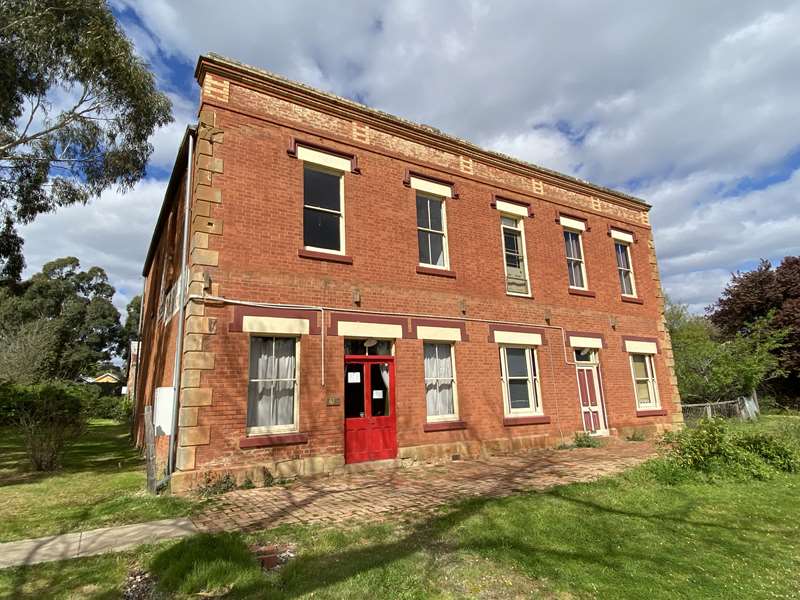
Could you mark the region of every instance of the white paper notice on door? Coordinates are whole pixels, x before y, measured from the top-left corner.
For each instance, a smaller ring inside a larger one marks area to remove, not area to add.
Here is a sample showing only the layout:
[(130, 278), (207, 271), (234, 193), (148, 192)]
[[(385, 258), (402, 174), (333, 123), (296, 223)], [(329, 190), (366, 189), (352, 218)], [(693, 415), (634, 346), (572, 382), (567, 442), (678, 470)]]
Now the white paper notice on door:
[(361, 373), (357, 371), (351, 371), (346, 374), (348, 375), (347, 380), (348, 383), (360, 383), (361, 381)]
[(373, 390), (372, 394), (372, 398), (375, 399), (383, 399), (384, 395), (384, 394), (383, 390)]

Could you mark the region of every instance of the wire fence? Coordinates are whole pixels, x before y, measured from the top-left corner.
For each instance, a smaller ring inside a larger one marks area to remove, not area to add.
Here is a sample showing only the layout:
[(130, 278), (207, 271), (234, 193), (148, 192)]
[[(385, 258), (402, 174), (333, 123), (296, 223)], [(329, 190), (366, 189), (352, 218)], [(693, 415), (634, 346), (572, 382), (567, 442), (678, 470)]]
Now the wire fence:
[(713, 403), (683, 404), (682, 406), (684, 421), (689, 426), (703, 419), (716, 418), (751, 420), (757, 417), (759, 413), (758, 399), (755, 393), (750, 397), (740, 397), (734, 400), (724, 401)]

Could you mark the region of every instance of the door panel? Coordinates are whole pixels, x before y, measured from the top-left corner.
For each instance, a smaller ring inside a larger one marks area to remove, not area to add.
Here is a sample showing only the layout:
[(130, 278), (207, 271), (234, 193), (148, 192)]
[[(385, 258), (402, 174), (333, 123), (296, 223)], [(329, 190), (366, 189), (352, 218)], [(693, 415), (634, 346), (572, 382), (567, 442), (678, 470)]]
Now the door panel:
[(585, 431), (592, 433), (601, 432), (605, 430), (602, 402), (599, 393), (599, 382), (597, 368), (596, 366), (578, 366), (577, 371), (580, 403), (582, 415), (582, 419)]
[(394, 393), (394, 362), (391, 357), (346, 357), (345, 370), (345, 458), (347, 463), (394, 458), (397, 453), (396, 424)]
[(362, 417), (366, 417), (365, 396), (365, 370), (363, 364), (351, 363), (345, 365), (345, 415), (346, 419)]

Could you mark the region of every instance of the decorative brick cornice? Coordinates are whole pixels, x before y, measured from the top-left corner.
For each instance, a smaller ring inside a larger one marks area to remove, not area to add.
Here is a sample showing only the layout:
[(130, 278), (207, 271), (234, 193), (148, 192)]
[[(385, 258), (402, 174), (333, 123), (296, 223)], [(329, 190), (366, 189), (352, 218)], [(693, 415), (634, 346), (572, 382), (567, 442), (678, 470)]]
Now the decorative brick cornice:
[[(267, 72), (218, 55), (211, 54), (199, 57), (195, 75), (201, 87), (209, 74), (235, 83), (243, 89), (251, 90), (302, 107), (307, 113), (311, 111), (337, 119), (352, 132), (354, 123), (358, 124), (359, 138), (369, 140), (373, 145), (378, 137), (399, 139), (431, 148), (440, 154), (447, 154), (454, 170), (467, 174), (492, 174), (501, 170), (526, 181), (524, 188), (549, 193), (557, 189), (581, 197), (583, 202), (601, 212), (613, 212), (610, 207), (615, 206), (633, 220), (648, 226), (646, 212), (651, 207), (638, 198), (590, 183), (492, 151), (488, 151), (466, 141), (445, 134), (433, 128), (417, 124), (316, 89), (290, 81)], [(644, 217), (633, 217), (639, 213), (644, 213)], [(380, 136), (371, 134), (380, 131)]]

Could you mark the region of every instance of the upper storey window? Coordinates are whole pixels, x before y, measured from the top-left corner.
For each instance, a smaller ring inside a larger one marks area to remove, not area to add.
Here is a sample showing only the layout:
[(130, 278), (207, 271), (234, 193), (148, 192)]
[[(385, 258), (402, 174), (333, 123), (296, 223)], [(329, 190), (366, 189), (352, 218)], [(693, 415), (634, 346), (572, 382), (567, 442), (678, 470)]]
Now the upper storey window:
[(563, 236), (564, 234), (565, 250), (567, 263), (569, 286), (576, 289), (586, 290), (588, 287), (582, 239), (582, 234), (586, 228), (585, 222), (576, 219), (572, 219), (562, 216), (559, 221), (564, 228)]
[(302, 146), (297, 146), (297, 157), (304, 161), (304, 221), (303, 225), (304, 245), (307, 249), (340, 254), (345, 254), (344, 184), (344, 173), (351, 171), (351, 161), (342, 157)]
[(416, 203), (419, 259), (419, 265), (443, 269), (449, 269), (449, 264), (445, 200), (452, 197), (452, 187), (437, 182), (412, 176), (409, 179), (411, 189), (416, 190)]
[(446, 268), (448, 264), (447, 251), (447, 244), (444, 203), (442, 199), (421, 192), (417, 192), (416, 200), (419, 253), (419, 261), (421, 265)]
[(340, 253), (344, 253), (343, 177), (341, 173), (306, 164), (304, 168), (304, 247), (311, 249)]
[(621, 295), (629, 297), (636, 297), (636, 287), (631, 256), (630, 247), (634, 240), (633, 235), (629, 233), (612, 229), (610, 234), (614, 241), (615, 247), (615, 254), (621, 289)]
[(508, 294), (529, 296), (530, 292), (526, 259), (523, 220), (504, 215), (501, 218), (501, 229), (504, 249), (506, 282), (506, 289)]

